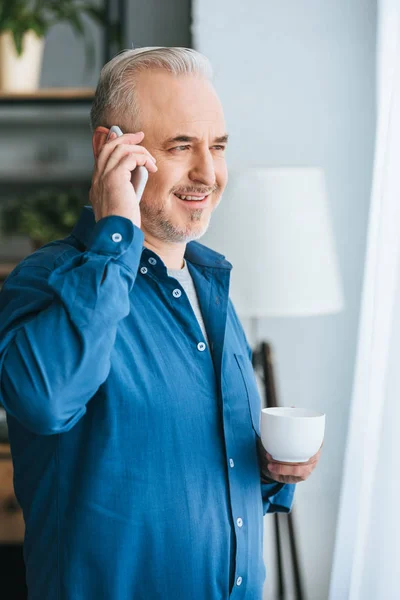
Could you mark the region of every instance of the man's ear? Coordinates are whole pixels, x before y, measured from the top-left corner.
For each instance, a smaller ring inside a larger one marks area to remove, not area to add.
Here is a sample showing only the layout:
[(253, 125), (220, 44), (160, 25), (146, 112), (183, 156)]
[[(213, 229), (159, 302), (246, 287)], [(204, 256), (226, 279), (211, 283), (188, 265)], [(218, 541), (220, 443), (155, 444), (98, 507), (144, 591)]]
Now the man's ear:
[(96, 161), (102, 148), (106, 141), (107, 136), (109, 132), (108, 128), (102, 126), (98, 126), (93, 133), (92, 140), (93, 153)]

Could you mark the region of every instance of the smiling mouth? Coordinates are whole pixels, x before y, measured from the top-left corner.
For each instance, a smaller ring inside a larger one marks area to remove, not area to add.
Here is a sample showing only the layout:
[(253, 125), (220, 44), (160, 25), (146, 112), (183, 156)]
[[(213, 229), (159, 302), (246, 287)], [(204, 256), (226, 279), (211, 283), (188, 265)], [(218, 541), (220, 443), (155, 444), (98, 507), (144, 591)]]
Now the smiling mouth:
[(174, 194), (174, 196), (189, 208), (197, 209), (198, 208), (206, 208), (209, 204), (208, 200), (211, 194), (208, 194), (204, 196), (198, 196), (196, 197), (188, 195), (188, 196)]
[(211, 194), (204, 194), (203, 196), (197, 195), (193, 195), (187, 194), (189, 195), (177, 194), (173, 194), (180, 199), (184, 201), (195, 202), (199, 202), (204, 200)]

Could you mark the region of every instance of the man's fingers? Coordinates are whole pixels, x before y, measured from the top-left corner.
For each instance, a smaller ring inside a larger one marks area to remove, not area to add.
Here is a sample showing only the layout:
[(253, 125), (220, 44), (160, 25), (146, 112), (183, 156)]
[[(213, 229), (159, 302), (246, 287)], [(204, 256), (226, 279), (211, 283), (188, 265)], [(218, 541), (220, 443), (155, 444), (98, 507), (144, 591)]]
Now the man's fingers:
[(275, 475), (284, 475), (297, 477), (301, 477), (308, 469), (302, 466), (289, 466), (281, 464), (268, 464), (268, 470)]
[(155, 161), (151, 154), (144, 148), (140, 146), (123, 144), (116, 146), (114, 150), (109, 157), (105, 166), (103, 170), (103, 175), (105, 175), (122, 163), (123, 159), (134, 156), (138, 160), (138, 164), (145, 164), (147, 160), (155, 165)]
[(119, 165), (127, 167), (131, 172), (138, 166), (143, 166), (150, 172), (155, 172), (158, 170), (156, 165), (150, 157), (145, 155), (127, 155), (120, 161)]
[(114, 132), (112, 133), (110, 137), (106, 139), (106, 144), (108, 145), (112, 142), (116, 140), (124, 140), (124, 143), (132, 143), (136, 144), (139, 143), (138, 140), (142, 141), (145, 136), (144, 132), (142, 131), (138, 131), (140, 132), (130, 133), (126, 133), (121, 136), (119, 136)]
[(302, 478), (295, 477), (289, 476), (278, 476), (273, 478), (279, 483), (290, 484), (297, 484), (302, 482), (305, 480)]
[(153, 162), (151, 158), (144, 154), (131, 154), (123, 157), (113, 168), (108, 170), (105, 174), (105, 178), (108, 180), (112, 179), (117, 176), (121, 178), (121, 172), (120, 167), (128, 170), (131, 172), (139, 166), (143, 166), (150, 172), (157, 172), (157, 167)]
[[(144, 136), (144, 132), (138, 132), (133, 134), (125, 134), (122, 136), (113, 137), (117, 135), (113, 133), (109, 141), (104, 144), (99, 153), (96, 160), (95, 169), (101, 173), (104, 169), (109, 158), (114, 151), (116, 147), (120, 145), (124, 146), (129, 145), (137, 145), (143, 140)], [(141, 145), (140, 148), (146, 149)]]
[(309, 477), (312, 472), (314, 467), (312, 465), (304, 466), (289, 466), (281, 464), (269, 464), (267, 468), (270, 473), (271, 473), (273, 478), (284, 477), (291, 477), (296, 478), (300, 481), (302, 481)]

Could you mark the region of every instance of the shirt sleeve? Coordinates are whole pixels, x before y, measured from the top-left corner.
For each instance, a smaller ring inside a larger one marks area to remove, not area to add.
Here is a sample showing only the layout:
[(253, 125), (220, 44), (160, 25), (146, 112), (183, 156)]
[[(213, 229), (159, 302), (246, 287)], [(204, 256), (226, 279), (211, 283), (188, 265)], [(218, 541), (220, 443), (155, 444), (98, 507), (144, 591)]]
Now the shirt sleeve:
[(295, 488), (295, 484), (267, 483), (261, 483), (261, 492), (263, 503), (263, 514), (278, 512), (290, 513), (292, 507)]
[(80, 252), (71, 247), (50, 264), (39, 251), (21, 263), (4, 283), (0, 296), (0, 401), (6, 411), (32, 432), (47, 435), (69, 431), (85, 413), (87, 404), (107, 377), (110, 369), (110, 356), (114, 345), (118, 323), (130, 313), (129, 294), (134, 284), (141, 256), (144, 234), (128, 218), (111, 216), (97, 221), (85, 252)]

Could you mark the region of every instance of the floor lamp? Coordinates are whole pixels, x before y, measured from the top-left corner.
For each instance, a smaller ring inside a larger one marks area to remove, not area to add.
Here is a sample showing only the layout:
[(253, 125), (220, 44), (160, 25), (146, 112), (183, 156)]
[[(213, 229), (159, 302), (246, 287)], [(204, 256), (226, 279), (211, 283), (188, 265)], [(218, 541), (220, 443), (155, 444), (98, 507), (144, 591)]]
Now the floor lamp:
[[(278, 401), (271, 343), (258, 341), (258, 328), (261, 319), (279, 317), (302, 317), (337, 313), (343, 309), (343, 296), (332, 229), (330, 221), (324, 172), (317, 168), (277, 168), (253, 167), (230, 171), (228, 184), (221, 202), (214, 214), (207, 232), (201, 241), (220, 252), (233, 264), (230, 294), (239, 317), (249, 319), (252, 324), (253, 365), (262, 383), (265, 407), (278, 406)], [(287, 597), (283, 572), (286, 555), (283, 548), (282, 523), (288, 524), (290, 557), (292, 568), (296, 600), (304, 600), (305, 592), (298, 554), (298, 537), (293, 519), (294, 510), (289, 515), (274, 514), (274, 526), (277, 563), (278, 599), (282, 600)], [(287, 405), (294, 404), (298, 399), (287, 398)]]

